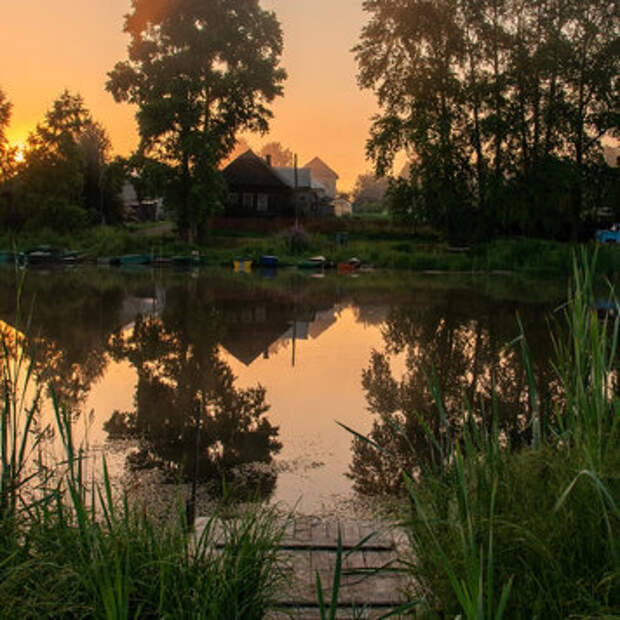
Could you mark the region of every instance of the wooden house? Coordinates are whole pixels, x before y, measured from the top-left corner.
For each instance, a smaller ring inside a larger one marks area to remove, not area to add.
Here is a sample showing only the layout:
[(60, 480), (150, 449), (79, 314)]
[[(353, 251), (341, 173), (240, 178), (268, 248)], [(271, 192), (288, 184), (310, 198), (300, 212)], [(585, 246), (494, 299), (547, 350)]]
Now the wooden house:
[(324, 185), (315, 179), (312, 171), (308, 168), (272, 167), (268, 157), (265, 161), (249, 150), (230, 163), (222, 172), (229, 189), (226, 211), (229, 216), (321, 216), (333, 214), (328, 193)]
[(248, 150), (230, 163), (222, 172), (224, 178), (228, 186), (228, 199), (226, 205), (226, 214), (231, 216), (282, 215), (294, 215), (293, 189), (287, 184), (267, 162)]
[(324, 162), (319, 157), (315, 157), (303, 167), (311, 170), (312, 176), (313, 179), (322, 185), (325, 190), (327, 198), (332, 200), (336, 198), (337, 192), (336, 184), (340, 176)]

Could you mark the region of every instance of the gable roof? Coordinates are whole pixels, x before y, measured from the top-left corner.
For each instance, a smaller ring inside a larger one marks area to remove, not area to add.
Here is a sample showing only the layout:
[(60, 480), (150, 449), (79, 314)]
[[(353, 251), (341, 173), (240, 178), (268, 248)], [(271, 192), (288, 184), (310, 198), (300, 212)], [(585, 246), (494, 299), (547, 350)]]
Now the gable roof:
[(315, 171), (319, 171), (325, 174), (327, 174), (335, 178), (335, 179), (339, 179), (339, 175), (324, 162), (318, 157), (316, 157), (313, 159), (304, 166), (304, 168), (309, 168)]
[(248, 150), (230, 163), (222, 172), (225, 179), (229, 185), (249, 185), (281, 189), (289, 187), (281, 177), (261, 158), (254, 154), (252, 150)]
[[(295, 169), (290, 167), (274, 167), (273, 169), (276, 173), (289, 187), (294, 188), (295, 186)], [(311, 170), (307, 168), (298, 168), (297, 173), (297, 188), (310, 188), (312, 183), (311, 174)]]

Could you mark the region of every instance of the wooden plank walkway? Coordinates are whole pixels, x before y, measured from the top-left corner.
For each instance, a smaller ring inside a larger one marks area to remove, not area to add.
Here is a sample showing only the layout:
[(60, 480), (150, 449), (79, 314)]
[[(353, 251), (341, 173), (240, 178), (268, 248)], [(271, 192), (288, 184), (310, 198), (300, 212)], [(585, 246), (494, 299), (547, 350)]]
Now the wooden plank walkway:
[[(279, 553), (289, 586), (283, 588), (277, 602), (281, 610), (270, 615), (270, 620), (290, 618), (302, 620), (313, 620), (320, 617), (318, 603), (316, 573), (320, 575), (324, 599), (327, 605), (330, 601), (336, 564), (338, 544), (338, 533), (340, 528), (343, 557), (337, 618), (354, 618), (375, 619), (406, 603), (407, 573), (399, 562), (395, 534), (388, 524), (374, 521), (326, 520), (313, 517), (297, 516), (287, 521), (285, 532), (280, 544)], [(201, 531), (201, 520), (197, 520), (196, 529), (197, 533)], [(223, 539), (215, 544), (223, 544)]]

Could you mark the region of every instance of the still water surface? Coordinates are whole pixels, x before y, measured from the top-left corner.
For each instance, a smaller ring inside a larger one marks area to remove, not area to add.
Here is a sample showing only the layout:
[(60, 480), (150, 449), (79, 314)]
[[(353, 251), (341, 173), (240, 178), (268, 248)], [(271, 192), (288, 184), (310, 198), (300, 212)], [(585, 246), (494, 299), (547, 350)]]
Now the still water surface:
[[(82, 268), (68, 271), (27, 272), (22, 307), (34, 309), (30, 333), (39, 337), (38, 364), (43, 380), (50, 380), (87, 432), (91, 449), (108, 455), (125, 478), (155, 470), (167, 481), (189, 481), (194, 474), (196, 452), (201, 489), (217, 496), (222, 490), (222, 479), (231, 494), (254, 495), (309, 513), (353, 511), (361, 499), (381, 493), (397, 493), (401, 484), (400, 467), (413, 468), (426, 458), (428, 449), (417, 415), (436, 426), (439, 415), (429, 382), (438, 386), (449, 419), (457, 428), (466, 399), (478, 417), (489, 411), (495, 382), (502, 430), (514, 444), (527, 438), (529, 430), (525, 416), (528, 398), (519, 345), (505, 346), (518, 336), (517, 312), (524, 324), (540, 385), (550, 385), (547, 317), (565, 298), (566, 283), (499, 275), (487, 276), (377, 272), (348, 277), (332, 274), (320, 278), (292, 272), (239, 275), (224, 270), (184, 271), (129, 271)], [(13, 325), (16, 311), (15, 274), (9, 269), (0, 271), (0, 321)], [(383, 457), (337, 424), (371, 436), (388, 449)], [(408, 430), (406, 442), (385, 419), (397, 422)]]

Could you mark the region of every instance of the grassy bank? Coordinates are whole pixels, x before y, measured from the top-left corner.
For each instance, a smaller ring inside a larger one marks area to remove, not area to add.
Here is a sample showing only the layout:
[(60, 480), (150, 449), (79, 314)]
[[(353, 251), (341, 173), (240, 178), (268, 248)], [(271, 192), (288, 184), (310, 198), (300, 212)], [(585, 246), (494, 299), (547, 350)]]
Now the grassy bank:
[[(249, 509), (238, 519), (226, 521), (224, 548), (215, 549), (215, 517), (209, 522), (200, 541), (188, 532), (183, 509), (166, 521), (152, 519), (145, 508), (131, 504), (129, 498), (114, 495), (104, 462), (101, 484), (97, 486), (89, 476), (95, 466), (72, 439), (72, 415), (55, 402), (53, 425), (44, 428), (41, 417), (43, 392), (34, 375), (32, 361), (34, 354), (27, 339), (28, 326), (18, 323), (17, 329), (6, 329), (0, 336), (0, 595), (2, 618), (239, 618), (261, 619), (272, 604), (281, 577), (276, 565), (276, 547), (283, 526), (272, 511)], [(55, 459), (47, 455), (52, 432), (62, 447)]]
[[(498, 431), (497, 395), (491, 395), (485, 412), (480, 419), (465, 402), (458, 427), (448, 425), (446, 414), (437, 434), (427, 429), (428, 446), (433, 458), (415, 472), (405, 472), (411, 503), (411, 514), (403, 520), (412, 548), (411, 568), (419, 617), (430, 618), (462, 617), (467, 619), (616, 617), (620, 612), (620, 409), (618, 365), (618, 318), (599, 318), (592, 309), (592, 269), (585, 256), (575, 276), (565, 313), (554, 328), (555, 358), (553, 362), (561, 396), (554, 402), (546, 402), (538, 396), (544, 392), (534, 382), (525, 335), (514, 345), (522, 347), (529, 390), (529, 402), (523, 404), (523, 426), (531, 430), (531, 443), (520, 450), (511, 449), (508, 438)], [(439, 412), (444, 411), (440, 395), (434, 391)], [(398, 416), (387, 421), (398, 428)]]
[[(283, 264), (295, 265), (304, 257), (320, 254), (335, 262), (343, 261), (355, 256), (365, 264), (386, 268), (415, 270), (464, 271), (511, 271), (526, 273), (570, 274), (573, 244), (533, 239), (519, 239), (499, 240), (466, 248), (453, 248), (436, 240), (430, 232), (421, 238), (399, 229), (360, 222), (349, 231), (346, 246), (337, 241), (337, 232), (326, 227), (308, 227), (299, 238), (295, 239), (284, 221), (280, 232), (273, 232), (273, 222), (267, 230), (212, 228), (204, 245), (188, 244), (179, 240), (172, 229), (162, 234), (158, 233), (159, 224), (155, 226), (142, 225), (124, 228), (97, 227), (76, 236), (61, 236), (45, 231), (13, 239), (0, 236), (0, 251), (9, 250), (15, 245), (20, 252), (44, 243), (78, 252), (91, 259), (130, 254), (147, 254), (156, 257), (167, 257), (187, 255), (194, 251), (199, 252), (205, 264), (212, 265), (228, 264), (233, 258), (246, 257), (257, 259), (262, 255), (277, 255)], [(598, 271), (607, 274), (620, 272), (620, 246), (606, 245), (599, 248)]]

